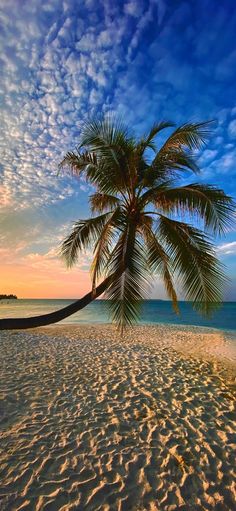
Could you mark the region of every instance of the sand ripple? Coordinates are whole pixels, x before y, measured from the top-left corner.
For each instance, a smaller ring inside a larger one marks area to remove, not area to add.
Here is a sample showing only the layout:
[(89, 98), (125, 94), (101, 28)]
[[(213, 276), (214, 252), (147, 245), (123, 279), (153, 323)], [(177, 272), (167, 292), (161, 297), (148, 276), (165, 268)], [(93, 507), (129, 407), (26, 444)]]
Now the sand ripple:
[(113, 328), (105, 326), (56, 327), (32, 332), (1, 332), (0, 380), (0, 511), (9, 511), (65, 511), (69, 510), (138, 511), (202, 511), (206, 510), (233, 511), (235, 502), (234, 479), (234, 455), (235, 441), (233, 388), (223, 376), (215, 376), (213, 362), (184, 355), (182, 345), (192, 341), (204, 343), (204, 334), (191, 334), (164, 327), (138, 327), (120, 340)]

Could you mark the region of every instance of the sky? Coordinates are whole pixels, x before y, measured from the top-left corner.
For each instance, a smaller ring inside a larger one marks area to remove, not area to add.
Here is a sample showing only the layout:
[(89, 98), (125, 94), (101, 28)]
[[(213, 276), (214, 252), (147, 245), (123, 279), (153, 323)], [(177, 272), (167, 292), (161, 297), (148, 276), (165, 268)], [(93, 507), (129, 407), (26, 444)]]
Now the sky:
[[(178, 123), (215, 119), (214, 131), (207, 145), (199, 154), (200, 175), (198, 181), (217, 185), (235, 198), (236, 192), (236, 46), (235, 42), (236, 8), (235, 0), (145, 0), (29, 0), (0, 0), (0, 105), (0, 293), (13, 293), (22, 298), (75, 298), (81, 296), (90, 289), (89, 263), (91, 254), (83, 255), (74, 269), (68, 271), (58, 256), (60, 243), (70, 231), (73, 221), (89, 216), (88, 201), (89, 190), (86, 183), (67, 175), (58, 175), (58, 164), (67, 151), (75, 148), (83, 121), (98, 114), (112, 112), (123, 117), (137, 135), (147, 131), (153, 122), (165, 119)], [(231, 281), (225, 291), (225, 300), (236, 300), (236, 226), (223, 238), (215, 240), (218, 256), (225, 265)], [(151, 297), (166, 298), (162, 285), (157, 279)]]

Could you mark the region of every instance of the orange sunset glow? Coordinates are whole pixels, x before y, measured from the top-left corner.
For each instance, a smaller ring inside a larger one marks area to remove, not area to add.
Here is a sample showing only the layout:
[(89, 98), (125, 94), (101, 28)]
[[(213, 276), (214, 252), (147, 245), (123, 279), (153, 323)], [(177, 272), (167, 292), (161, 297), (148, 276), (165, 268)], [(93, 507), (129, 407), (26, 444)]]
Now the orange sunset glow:
[(1, 292), (8, 294), (13, 292), (20, 298), (69, 298), (80, 297), (84, 294), (89, 291), (91, 287), (90, 276), (89, 272), (76, 268), (71, 270), (67, 269), (61, 260), (53, 254), (53, 250), (45, 255), (41, 255), (36, 253), (17, 258), (15, 254), (14, 262), (7, 260), (6, 252), (3, 260), (3, 250), (0, 251), (3, 261), (1, 267)]

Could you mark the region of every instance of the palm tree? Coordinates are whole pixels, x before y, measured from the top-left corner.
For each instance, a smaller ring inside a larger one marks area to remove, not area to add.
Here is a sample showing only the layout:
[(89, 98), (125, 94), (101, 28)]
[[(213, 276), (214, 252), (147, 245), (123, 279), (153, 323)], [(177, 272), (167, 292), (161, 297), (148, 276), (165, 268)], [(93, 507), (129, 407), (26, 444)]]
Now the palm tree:
[[(84, 177), (93, 189), (90, 201), (92, 216), (75, 223), (71, 232), (61, 245), (61, 254), (69, 268), (76, 263), (81, 252), (92, 247), (94, 256), (91, 268), (92, 289), (86, 296), (63, 309), (47, 315), (30, 318), (0, 320), (0, 328), (28, 328), (59, 321), (80, 309), (104, 292), (112, 319), (121, 329), (137, 320), (141, 301), (146, 296), (154, 275), (161, 276), (168, 296), (172, 301), (174, 309), (178, 313), (178, 303), (175, 282), (182, 287), (186, 299), (192, 301), (194, 308), (207, 315), (222, 300), (222, 292), (226, 278), (221, 264), (217, 260), (211, 238), (212, 234), (223, 234), (231, 223), (234, 206), (232, 198), (216, 187), (196, 182), (180, 186), (179, 181), (182, 176), (199, 171), (195, 155), (197, 150), (203, 146), (209, 135), (211, 126), (209, 122), (184, 124), (173, 131), (163, 143), (156, 146), (162, 130), (175, 126), (169, 122), (161, 122), (154, 125), (148, 134), (137, 140), (122, 123), (111, 118), (86, 123), (82, 130), (79, 145), (75, 152), (68, 152), (59, 167), (69, 167), (73, 174)], [(195, 219), (199, 221), (198, 228), (190, 222)], [(183, 222), (183, 215), (188, 220)]]

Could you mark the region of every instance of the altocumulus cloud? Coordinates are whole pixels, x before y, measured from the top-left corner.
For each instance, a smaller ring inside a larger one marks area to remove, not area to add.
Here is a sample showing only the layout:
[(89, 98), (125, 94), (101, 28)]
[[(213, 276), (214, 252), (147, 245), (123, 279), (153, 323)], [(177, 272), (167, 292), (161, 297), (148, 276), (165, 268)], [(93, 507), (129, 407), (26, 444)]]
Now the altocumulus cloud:
[(218, 251), (220, 255), (231, 255), (235, 254), (236, 256), (236, 241), (232, 241), (234, 242), (231, 242), (223, 244), (217, 246), (217, 251)]
[[(201, 156), (202, 175), (198, 178), (214, 182), (233, 195), (235, 188), (236, 153), (234, 144), (236, 128), (235, 81), (236, 55), (232, 47), (236, 21), (236, 9), (232, 2), (215, 6), (215, 2), (202, 0), (179, 1), (169, 0), (125, 0), (115, 2), (111, 0), (1, 0), (0, 19), (1, 68), (0, 91), (3, 100), (0, 128), (0, 207), (3, 214), (0, 220), (2, 231), (6, 233), (9, 246), (15, 243), (22, 256), (38, 252), (39, 242), (44, 246), (41, 253), (48, 254), (51, 248), (66, 231), (66, 223), (87, 214), (86, 205), (89, 188), (83, 180), (78, 183), (67, 175), (57, 175), (58, 164), (66, 151), (74, 147), (78, 138), (82, 120), (96, 114), (114, 111), (123, 116), (138, 133), (144, 131), (157, 119), (171, 119), (178, 123), (209, 118), (216, 119), (215, 134)], [(18, 244), (18, 230), (23, 244)], [(49, 236), (53, 229), (56, 236)]]
[[(135, 109), (137, 114), (137, 128), (144, 128), (156, 117), (175, 116), (179, 121), (186, 120), (181, 109), (191, 116), (201, 117), (205, 107), (211, 116), (217, 114), (214, 101), (223, 80), (230, 81), (234, 55), (230, 53), (230, 58), (215, 50), (212, 42), (223, 22), (228, 22), (228, 32), (233, 26), (233, 16), (221, 7), (209, 26), (201, 1), (198, 6), (198, 16), (193, 2), (188, 3), (159, 0), (133, 0), (124, 2), (61, 0), (20, 2), (16, 0), (2, 0), (1, 5), (1, 69), (1, 89), (4, 101), (2, 116), (0, 146), (2, 157), (0, 193), (2, 207), (25, 208), (32, 204), (37, 207), (73, 197), (75, 192), (70, 177), (56, 177), (57, 166), (63, 154), (74, 145), (79, 133), (80, 121), (101, 111), (117, 110), (133, 124)], [(225, 125), (218, 127), (218, 135), (226, 135), (227, 121), (230, 136), (235, 133), (235, 119), (226, 119), (230, 108), (225, 108)], [(214, 81), (202, 95), (201, 87), (205, 79), (204, 73), (210, 77), (214, 71)], [(203, 66), (204, 51), (214, 51), (207, 67)], [(231, 166), (231, 160), (222, 162), (225, 169)], [(223, 76), (219, 71), (222, 60)], [(232, 152), (232, 166), (236, 156)], [(226, 53), (229, 41), (225, 39)], [(192, 50), (185, 52), (192, 43)], [(210, 1), (208, 15), (212, 8)]]
[[(103, 107), (104, 111), (110, 108), (117, 71), (125, 68), (126, 55), (130, 47), (137, 45), (139, 33), (147, 27), (152, 13), (155, 19), (155, 8), (157, 15), (159, 0), (151, 0), (147, 4), (133, 1), (118, 5), (109, 2), (77, 1), (49, 1), (33, 0), (29, 2), (7, 1), (3, 0), (1, 13), (2, 37), (1, 46), (3, 50), (1, 60), (2, 67), (1, 82), (4, 104), (2, 115), (1, 138), (2, 163), (0, 192), (3, 198), (1, 202), (2, 207), (28, 208), (32, 203), (35, 207), (63, 200), (74, 194), (69, 177), (56, 177), (57, 167), (63, 154), (74, 144), (79, 132), (80, 121), (87, 116), (92, 116)], [(143, 12), (144, 20), (140, 25), (140, 17)]]

